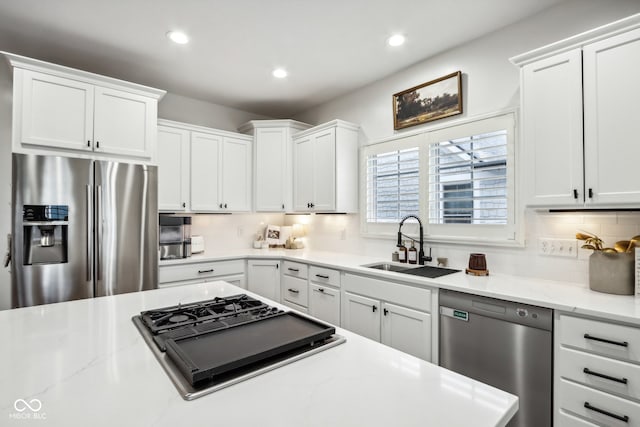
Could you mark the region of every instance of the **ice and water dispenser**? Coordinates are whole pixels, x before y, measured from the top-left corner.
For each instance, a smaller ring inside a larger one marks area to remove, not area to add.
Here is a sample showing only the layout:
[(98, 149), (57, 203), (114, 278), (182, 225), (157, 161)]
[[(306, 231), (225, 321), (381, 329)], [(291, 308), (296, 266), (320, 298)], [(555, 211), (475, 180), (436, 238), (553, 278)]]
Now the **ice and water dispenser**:
[(68, 249), (68, 220), (69, 210), (67, 205), (24, 205), (23, 210), (23, 265), (67, 263)]

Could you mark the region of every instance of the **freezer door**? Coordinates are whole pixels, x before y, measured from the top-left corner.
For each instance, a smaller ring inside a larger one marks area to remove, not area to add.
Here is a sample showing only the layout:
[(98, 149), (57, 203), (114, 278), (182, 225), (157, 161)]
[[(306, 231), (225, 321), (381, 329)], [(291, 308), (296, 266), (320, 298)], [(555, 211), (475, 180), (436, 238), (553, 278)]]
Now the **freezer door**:
[(158, 222), (157, 199), (157, 167), (144, 165), (101, 161), (95, 161), (95, 253), (95, 296), (111, 295), (157, 288), (158, 264)]
[[(12, 248), (12, 307), (23, 307), (93, 297), (92, 267), (93, 251), (91, 238), (93, 194), (90, 186), (93, 172), (92, 160), (48, 156), (13, 154), (12, 175), (12, 227), (13, 231)], [(54, 222), (41, 221), (41, 215), (49, 215), (53, 212)], [(26, 206), (30, 213), (23, 215)], [(53, 233), (47, 237), (47, 228)]]

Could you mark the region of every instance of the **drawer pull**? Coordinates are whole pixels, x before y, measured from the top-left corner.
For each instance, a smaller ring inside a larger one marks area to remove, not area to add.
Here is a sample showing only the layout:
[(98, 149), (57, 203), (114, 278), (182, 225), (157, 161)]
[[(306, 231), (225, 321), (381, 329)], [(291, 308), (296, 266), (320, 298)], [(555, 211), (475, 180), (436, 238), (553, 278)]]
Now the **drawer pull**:
[(628, 342), (624, 341), (623, 342), (610, 340), (608, 339), (592, 336), (586, 333), (585, 333), (583, 338), (596, 341), (615, 345), (624, 347), (628, 347)]
[(294, 272), (299, 272), (299, 269), (291, 268), (289, 266), (288, 270)]
[(325, 292), (324, 288), (318, 288), (318, 290), (320, 293), (324, 293)]
[(214, 269), (209, 269), (207, 270), (198, 270), (198, 272), (199, 274), (210, 273), (214, 272)]
[(628, 382), (627, 378), (618, 378), (592, 371), (588, 368), (585, 367), (583, 370), (583, 373), (612, 381), (624, 384), (627, 384)]
[(288, 291), (295, 294), (298, 294), (300, 291), (296, 289), (289, 288)]
[(628, 423), (629, 419), (630, 418), (626, 415), (621, 416), (599, 408), (593, 406), (587, 402), (585, 402), (584, 405), (585, 408), (602, 414), (616, 419), (624, 422)]
[(317, 277), (324, 279), (329, 279), (329, 276), (318, 274), (316, 274), (316, 278)]

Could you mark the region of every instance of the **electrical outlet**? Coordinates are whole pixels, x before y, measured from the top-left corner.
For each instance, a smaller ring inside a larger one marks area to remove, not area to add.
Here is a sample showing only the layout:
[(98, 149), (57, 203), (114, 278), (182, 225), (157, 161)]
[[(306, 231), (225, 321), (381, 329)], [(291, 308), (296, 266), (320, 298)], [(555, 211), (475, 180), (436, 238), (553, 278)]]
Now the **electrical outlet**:
[(346, 240), (346, 230), (347, 229), (343, 228), (340, 233), (340, 240)]
[(577, 258), (577, 240), (573, 239), (544, 238), (543, 238), (539, 238), (538, 243), (538, 254), (557, 257)]
[(237, 237), (243, 237), (244, 235), (244, 228), (241, 226), (240, 225), (237, 229)]

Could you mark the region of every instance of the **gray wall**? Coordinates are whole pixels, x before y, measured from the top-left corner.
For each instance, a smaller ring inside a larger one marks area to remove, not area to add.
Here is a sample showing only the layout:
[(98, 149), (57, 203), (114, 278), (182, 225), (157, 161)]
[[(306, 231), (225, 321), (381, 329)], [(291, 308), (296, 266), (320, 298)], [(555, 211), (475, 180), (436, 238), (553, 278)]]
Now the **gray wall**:
[[(640, 12), (640, 0), (570, 0), (532, 17), (418, 63), (411, 67), (336, 99), (302, 113), (296, 114), (294, 118), (307, 123), (321, 123), (337, 118), (360, 124), (367, 139), (377, 139), (393, 135), (392, 94), (459, 70), (463, 71), (463, 115), (437, 121), (433, 125), (515, 106), (519, 105), (519, 70), (509, 62), (508, 58), (633, 14)], [(429, 127), (429, 124), (405, 129), (411, 131)]]
[(220, 105), (175, 94), (167, 93), (163, 99), (159, 102), (158, 116), (161, 118), (229, 131), (235, 132), (240, 125), (250, 120), (268, 119), (272, 119), (272, 117), (263, 116), (240, 110), (227, 107)]

